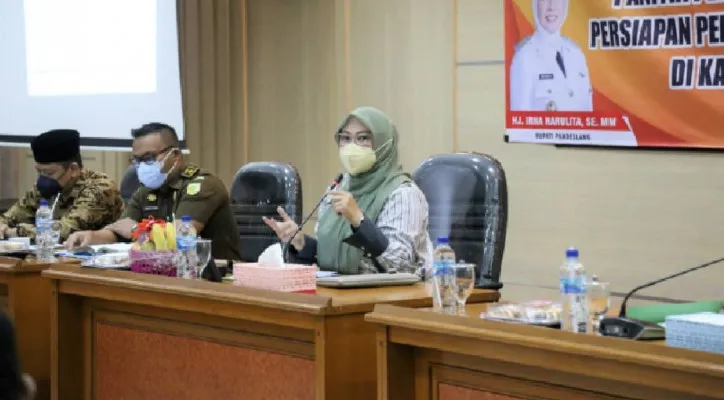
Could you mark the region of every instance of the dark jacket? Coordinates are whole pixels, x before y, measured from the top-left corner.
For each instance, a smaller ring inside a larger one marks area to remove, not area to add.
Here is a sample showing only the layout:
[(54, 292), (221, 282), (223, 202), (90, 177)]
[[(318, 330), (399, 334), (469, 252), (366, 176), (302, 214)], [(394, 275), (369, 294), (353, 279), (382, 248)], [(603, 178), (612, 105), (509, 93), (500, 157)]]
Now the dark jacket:
[(23, 381), (21, 369), (17, 352), (15, 334), (12, 323), (5, 313), (0, 312), (0, 400), (18, 400), (23, 399), (27, 396), (26, 387)]

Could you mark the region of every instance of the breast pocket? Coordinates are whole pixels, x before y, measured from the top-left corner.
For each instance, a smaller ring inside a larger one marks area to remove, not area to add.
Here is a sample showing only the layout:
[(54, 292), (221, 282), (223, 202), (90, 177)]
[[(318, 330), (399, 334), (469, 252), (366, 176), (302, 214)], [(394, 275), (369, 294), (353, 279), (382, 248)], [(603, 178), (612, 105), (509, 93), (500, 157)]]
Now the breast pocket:
[(547, 99), (555, 96), (556, 88), (554, 80), (544, 80), (538, 81), (535, 86), (534, 93), (535, 97), (539, 99), (543, 98)]
[(142, 217), (145, 218), (153, 217), (155, 219), (164, 219), (161, 212), (160, 208), (158, 204), (148, 204), (150, 205), (145, 205), (142, 209)]
[(548, 80), (544, 81), (539, 81), (534, 88), (534, 109), (541, 111), (558, 111), (558, 101), (556, 101), (560, 88), (557, 87), (554, 80)]

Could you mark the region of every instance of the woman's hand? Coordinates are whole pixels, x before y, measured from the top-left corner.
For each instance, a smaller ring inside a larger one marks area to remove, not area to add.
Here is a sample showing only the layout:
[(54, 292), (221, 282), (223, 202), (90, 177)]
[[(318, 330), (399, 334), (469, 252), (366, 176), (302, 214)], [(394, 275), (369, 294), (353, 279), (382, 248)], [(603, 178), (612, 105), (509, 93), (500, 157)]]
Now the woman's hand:
[[(285, 211), (282, 207), (278, 207), (277, 210), (283, 221), (278, 221), (272, 218), (262, 217), (264, 222), (274, 231), (279, 239), (284, 242), (289, 241), (295, 249), (300, 250), (303, 248), (305, 243), (304, 238), (304, 234), (301, 232), (297, 232), (298, 226)], [(293, 237), (292, 237), (295, 233), (297, 234)]]
[(332, 190), (327, 193), (330, 199), (330, 201), (335, 211), (346, 218), (354, 228), (359, 227), (364, 216), (363, 212), (358, 206), (353, 196), (348, 192), (341, 190)]

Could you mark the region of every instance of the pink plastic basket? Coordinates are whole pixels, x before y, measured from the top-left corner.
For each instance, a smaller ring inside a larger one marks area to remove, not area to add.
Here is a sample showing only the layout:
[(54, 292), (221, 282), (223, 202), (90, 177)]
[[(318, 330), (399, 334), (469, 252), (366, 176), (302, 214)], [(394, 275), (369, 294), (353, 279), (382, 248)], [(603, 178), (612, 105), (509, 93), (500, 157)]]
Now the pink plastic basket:
[(131, 271), (139, 273), (158, 275), (173, 277), (177, 277), (177, 270), (175, 262), (177, 253), (175, 250), (153, 251), (130, 250), (129, 253)]
[(238, 263), (233, 266), (234, 285), (248, 287), (287, 292), (316, 294), (316, 267), (312, 266), (296, 264), (287, 264), (283, 267), (269, 267), (261, 266), (256, 263)]

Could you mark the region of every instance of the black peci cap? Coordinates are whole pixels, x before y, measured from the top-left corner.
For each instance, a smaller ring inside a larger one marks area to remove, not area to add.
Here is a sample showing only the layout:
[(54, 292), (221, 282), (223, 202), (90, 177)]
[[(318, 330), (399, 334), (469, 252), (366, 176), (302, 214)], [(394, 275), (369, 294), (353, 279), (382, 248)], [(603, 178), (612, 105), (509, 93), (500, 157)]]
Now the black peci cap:
[(32, 140), (31, 146), (36, 163), (55, 163), (71, 161), (80, 154), (80, 135), (78, 131), (67, 129), (56, 129), (41, 134)]

